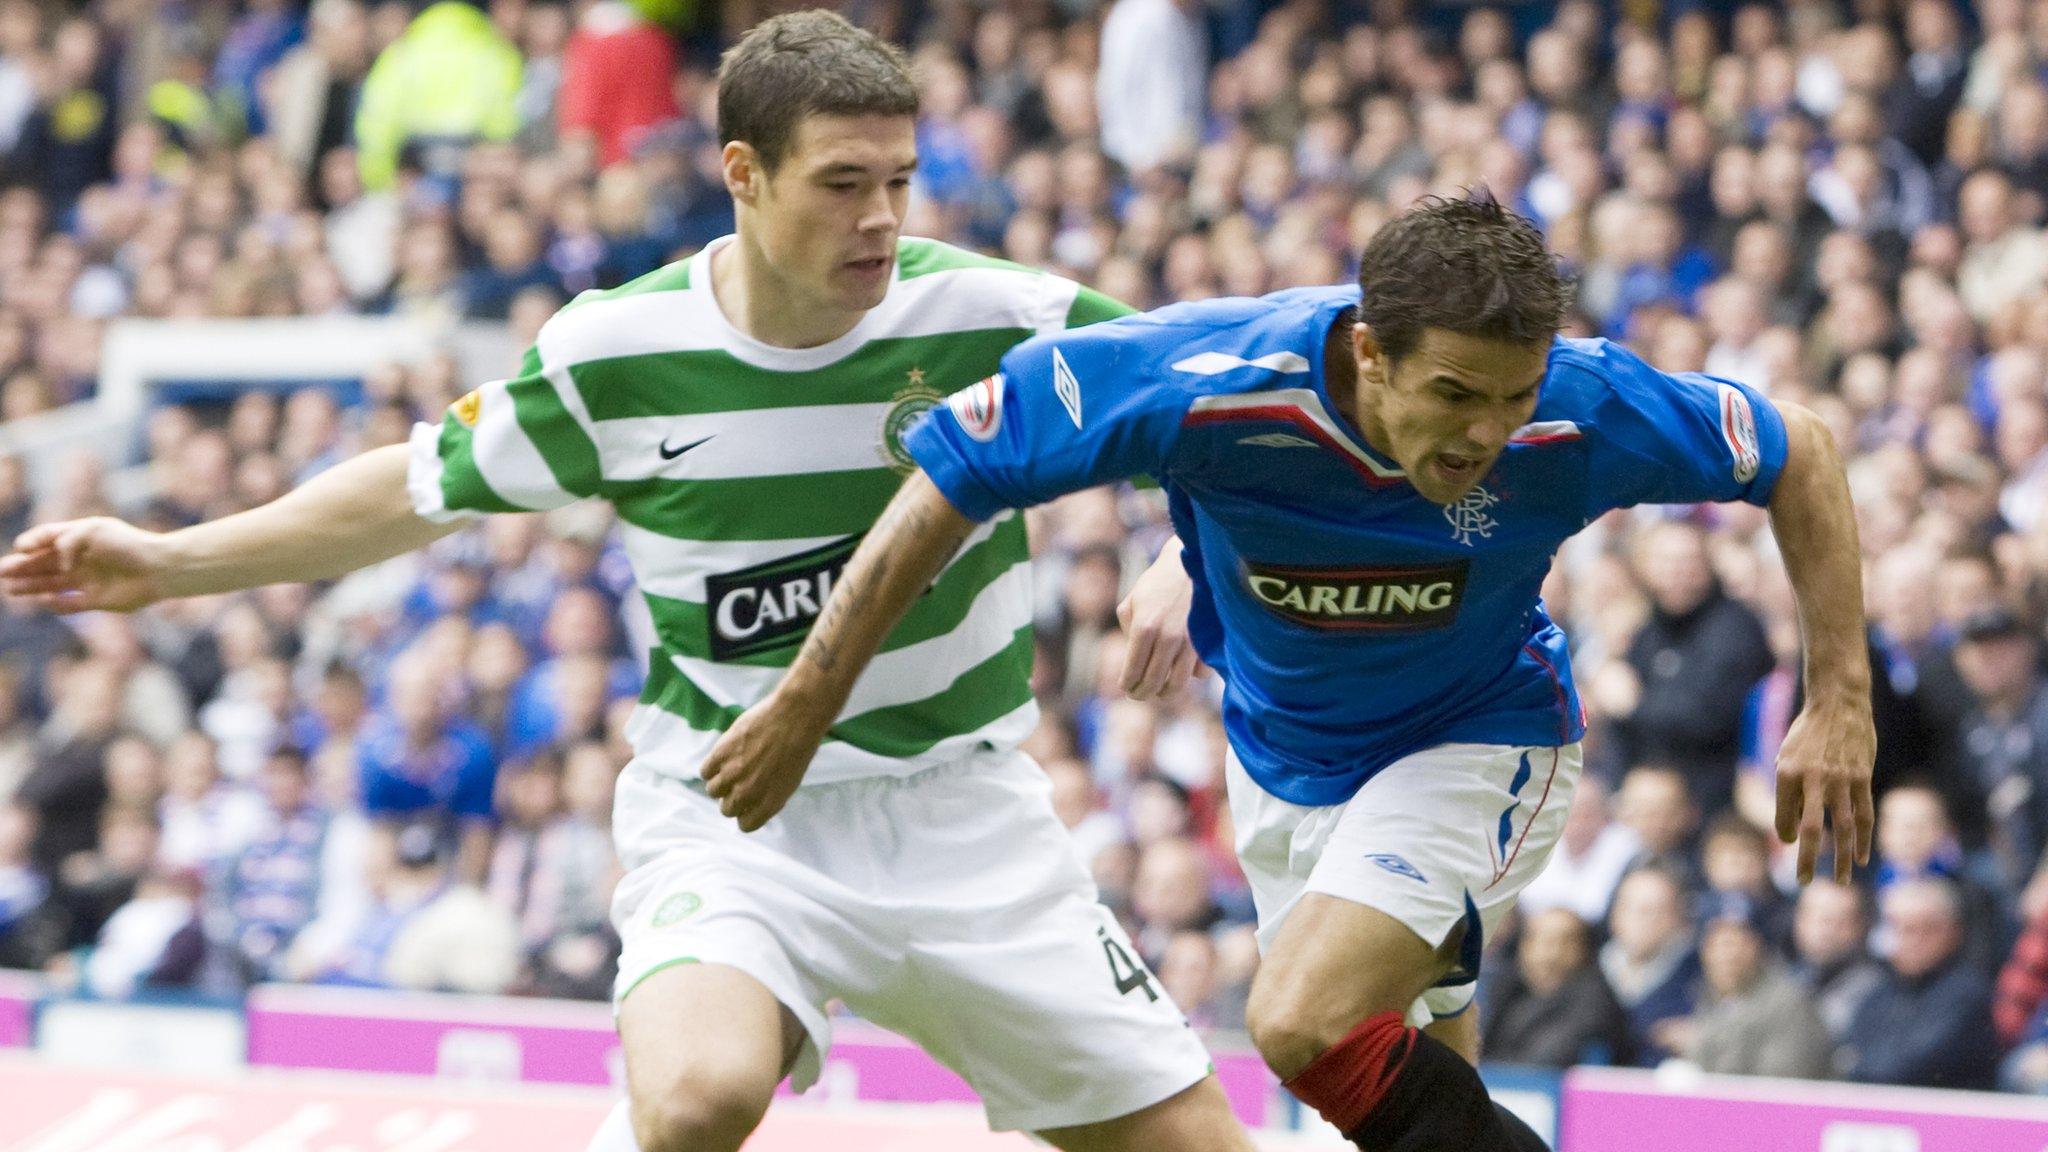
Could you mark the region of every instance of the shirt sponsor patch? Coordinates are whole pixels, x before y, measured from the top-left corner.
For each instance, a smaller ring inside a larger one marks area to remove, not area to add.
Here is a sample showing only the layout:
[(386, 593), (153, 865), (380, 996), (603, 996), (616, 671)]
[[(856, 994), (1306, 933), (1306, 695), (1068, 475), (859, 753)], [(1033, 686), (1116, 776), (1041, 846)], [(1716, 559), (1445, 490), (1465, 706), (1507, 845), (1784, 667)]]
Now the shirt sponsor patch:
[(706, 577), (708, 644), (711, 660), (725, 662), (800, 644), (828, 600), (833, 586), (859, 542), (859, 537), (853, 537), (732, 573), (710, 575)]
[(1314, 568), (1245, 563), (1244, 582), (1251, 595), (1273, 613), (1301, 625), (1321, 630), (1396, 633), (1426, 631), (1447, 627), (1455, 622), (1469, 570), (1469, 560), (1437, 565), (1366, 568)]
[(1732, 455), (1734, 478), (1740, 483), (1749, 483), (1756, 476), (1761, 464), (1761, 455), (1753, 409), (1747, 396), (1739, 389), (1725, 383), (1718, 385), (1721, 415), (1721, 433)]
[(1004, 377), (999, 373), (985, 378), (951, 395), (946, 402), (966, 434), (974, 440), (985, 443), (993, 440), (1001, 426)]

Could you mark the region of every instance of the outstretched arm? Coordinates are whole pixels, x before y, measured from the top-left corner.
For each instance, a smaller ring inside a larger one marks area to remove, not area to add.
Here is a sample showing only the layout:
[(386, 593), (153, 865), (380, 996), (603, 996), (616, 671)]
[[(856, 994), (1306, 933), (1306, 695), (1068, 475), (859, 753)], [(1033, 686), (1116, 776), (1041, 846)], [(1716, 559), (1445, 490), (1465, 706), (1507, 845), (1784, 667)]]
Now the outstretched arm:
[(131, 611), (162, 599), (218, 593), (268, 584), (328, 579), (411, 550), (457, 530), (461, 522), (433, 523), (416, 515), (407, 488), (409, 449), (403, 444), (376, 449), (334, 467), (267, 505), (172, 533), (153, 533), (108, 516), (41, 525), (24, 532), (0, 563), (0, 592), (59, 613), (93, 610)]
[(1871, 681), (1860, 578), (1860, 553), (1853, 507), (1839, 452), (1823, 420), (1801, 406), (1780, 404), (1787, 432), (1787, 459), (1769, 506), (1773, 529), (1796, 596), (1803, 635), (1805, 704), (1780, 749), (1777, 768), (1777, 831), (1782, 842), (1798, 842), (1798, 877), (1810, 881), (1824, 833), (1823, 816), (1832, 813), (1836, 879), (1848, 883), (1854, 864), (1868, 862), (1874, 818), (1870, 784), (1876, 740), (1870, 703)]
[(852, 557), (785, 677), (768, 697), (745, 712), (722, 737), (701, 767), (709, 794), (720, 800), (723, 814), (737, 818), (743, 831), (755, 831), (782, 808), (801, 782), (808, 765), (862, 672), (893, 627), (933, 582), (973, 530), (976, 523), (956, 509), (922, 470), (904, 484)]

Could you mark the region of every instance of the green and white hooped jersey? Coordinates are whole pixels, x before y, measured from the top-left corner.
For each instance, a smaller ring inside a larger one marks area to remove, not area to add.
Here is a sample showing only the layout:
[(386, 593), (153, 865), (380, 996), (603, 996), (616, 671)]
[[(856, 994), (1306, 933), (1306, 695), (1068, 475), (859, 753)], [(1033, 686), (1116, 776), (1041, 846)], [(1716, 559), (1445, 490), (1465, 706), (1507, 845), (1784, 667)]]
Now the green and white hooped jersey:
[[(779, 681), (855, 546), (914, 466), (899, 444), (902, 431), (922, 411), (995, 372), (1005, 351), (1029, 336), (1124, 314), (1128, 309), (1071, 281), (920, 238), (900, 241), (896, 276), (883, 301), (840, 339), (809, 349), (766, 346), (736, 330), (721, 313), (709, 285), (709, 255), (730, 239), (616, 289), (582, 294), (544, 325), (517, 378), (489, 383), (453, 404), (441, 423), (414, 428), (409, 485), (416, 512), (433, 521), (471, 513), (546, 510), (595, 496), (617, 508), (625, 547), (659, 636), (646, 687), (629, 731), (637, 755), (663, 773), (692, 778), (718, 734)], [(807, 783), (914, 772), (982, 747), (1009, 749), (1033, 729), (1030, 569), (1024, 521), (1012, 512), (979, 527), (863, 673), (806, 778)]]

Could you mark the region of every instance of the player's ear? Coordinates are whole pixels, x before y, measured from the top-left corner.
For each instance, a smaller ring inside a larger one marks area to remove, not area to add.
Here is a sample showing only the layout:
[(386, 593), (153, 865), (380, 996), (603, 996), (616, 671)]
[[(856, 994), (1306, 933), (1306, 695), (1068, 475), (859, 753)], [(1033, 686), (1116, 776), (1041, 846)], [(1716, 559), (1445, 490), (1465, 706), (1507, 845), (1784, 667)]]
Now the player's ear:
[(1361, 380), (1369, 378), (1384, 382), (1385, 364), (1381, 348), (1369, 325), (1362, 321), (1353, 323), (1351, 334), (1351, 345), (1358, 375)]
[(724, 183), (734, 200), (752, 205), (757, 199), (767, 174), (759, 153), (752, 145), (744, 141), (734, 140), (725, 144), (722, 150), (722, 172)]

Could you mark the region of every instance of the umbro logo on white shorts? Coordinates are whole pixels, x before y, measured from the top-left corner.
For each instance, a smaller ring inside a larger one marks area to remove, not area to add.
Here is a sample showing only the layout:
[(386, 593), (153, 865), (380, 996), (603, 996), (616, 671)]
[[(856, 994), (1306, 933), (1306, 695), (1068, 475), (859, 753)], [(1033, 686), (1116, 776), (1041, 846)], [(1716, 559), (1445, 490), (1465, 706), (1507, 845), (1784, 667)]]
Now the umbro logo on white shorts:
[(1366, 859), (1388, 871), (1420, 882), (1428, 883), (1422, 873), (1400, 855), (1389, 853), (1367, 854)]

